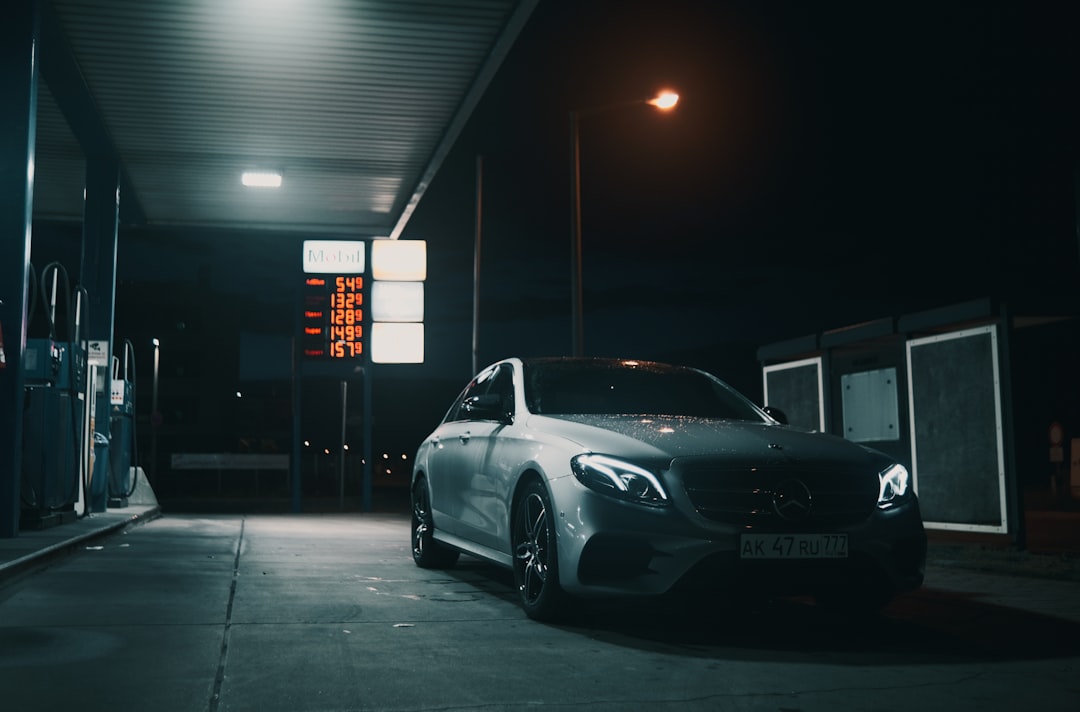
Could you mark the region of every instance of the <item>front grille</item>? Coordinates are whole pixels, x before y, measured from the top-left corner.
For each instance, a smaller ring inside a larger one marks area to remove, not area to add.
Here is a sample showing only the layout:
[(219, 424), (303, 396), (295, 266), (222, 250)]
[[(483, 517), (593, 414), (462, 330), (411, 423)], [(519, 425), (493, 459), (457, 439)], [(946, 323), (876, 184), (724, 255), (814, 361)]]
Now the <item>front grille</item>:
[[(853, 525), (865, 520), (875, 510), (879, 489), (879, 479), (873, 472), (823, 468), (800, 468), (796, 466), (734, 467), (717, 464), (693, 464), (682, 470), (681, 479), (687, 495), (698, 513), (713, 521), (744, 527), (763, 527), (781, 530), (817, 529)], [(791, 487), (792, 481), (802, 482), (811, 495), (811, 505), (804, 518), (789, 519), (780, 516), (773, 503), (778, 492)]]

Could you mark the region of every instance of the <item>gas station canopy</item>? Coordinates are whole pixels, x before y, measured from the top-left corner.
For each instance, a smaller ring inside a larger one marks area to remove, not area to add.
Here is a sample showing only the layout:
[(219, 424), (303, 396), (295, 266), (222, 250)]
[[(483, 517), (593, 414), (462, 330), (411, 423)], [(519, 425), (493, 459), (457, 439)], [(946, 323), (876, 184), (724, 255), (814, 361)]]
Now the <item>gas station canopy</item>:
[[(186, 0), (182, 2), (136, 2), (132, 0), (45, 0), (42, 20), (33, 217), (39, 220), (82, 221), (87, 157), (111, 157), (120, 161), (121, 225), (294, 231), (310, 234), (397, 238), (538, 0)], [(249, 170), (281, 174), (280, 188), (253, 188), (242, 185), (240, 176)]]

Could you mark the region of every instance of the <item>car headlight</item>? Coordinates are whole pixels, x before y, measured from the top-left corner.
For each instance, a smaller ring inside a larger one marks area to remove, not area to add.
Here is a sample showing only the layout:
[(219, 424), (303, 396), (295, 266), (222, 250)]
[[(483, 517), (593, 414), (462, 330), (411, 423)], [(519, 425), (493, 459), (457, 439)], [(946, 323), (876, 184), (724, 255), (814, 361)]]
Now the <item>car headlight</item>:
[(879, 474), (880, 483), (878, 507), (885, 508), (901, 503), (909, 497), (910, 491), (909, 473), (903, 465), (895, 464)]
[(655, 506), (668, 505), (668, 495), (658, 478), (648, 470), (628, 462), (602, 455), (586, 454), (574, 457), (571, 461), (571, 469), (576, 478), (587, 487), (595, 491), (623, 500)]

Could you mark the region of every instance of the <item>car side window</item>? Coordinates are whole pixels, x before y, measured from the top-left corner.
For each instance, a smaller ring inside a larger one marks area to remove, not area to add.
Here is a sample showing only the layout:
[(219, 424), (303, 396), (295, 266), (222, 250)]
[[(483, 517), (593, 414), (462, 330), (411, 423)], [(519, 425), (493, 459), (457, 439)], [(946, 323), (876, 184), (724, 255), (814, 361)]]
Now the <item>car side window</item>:
[[(514, 391), (512, 366), (504, 363), (498, 367), (482, 373), (465, 389), (451, 408), (446, 421), (457, 421), (499, 419), (505, 414), (514, 412)], [(465, 406), (475, 397), (482, 397), (488, 403), (483, 403), (481, 408), (471, 410)], [(496, 403), (489, 402), (496, 398)], [(495, 415), (494, 410), (500, 415)]]
[[(486, 370), (477, 376), (461, 394), (452, 408), (447, 421), (459, 421), (472, 420), (478, 417), (466, 409), (465, 405), (471, 398), (493, 394), (501, 394), (500, 389), (506, 387), (499, 384), (509, 381), (508, 388), (512, 397), (512, 377), (507, 366)], [(506, 374), (505, 377), (501, 376), (502, 372)]]
[(471, 416), (464, 406), (467, 401), (474, 396), (481, 395), (486, 389), (488, 383), (477, 380), (470, 384), (459, 397), (452, 410), (451, 416), (446, 420), (451, 421), (456, 421), (469, 420)]
[(515, 408), (514, 393), (513, 371), (511, 365), (505, 364), (498, 369), (492, 381), (488, 394), (498, 395), (499, 399), (501, 412), (506, 413), (513, 413)]

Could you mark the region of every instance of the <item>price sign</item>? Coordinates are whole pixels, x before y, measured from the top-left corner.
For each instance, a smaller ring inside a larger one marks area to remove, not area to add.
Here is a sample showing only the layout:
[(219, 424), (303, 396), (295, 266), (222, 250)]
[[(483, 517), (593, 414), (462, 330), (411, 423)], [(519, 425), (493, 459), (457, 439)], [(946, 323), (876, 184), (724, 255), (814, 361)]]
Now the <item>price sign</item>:
[(340, 361), (360, 359), (364, 350), (363, 309), (363, 277), (354, 275), (307, 275), (304, 285), (303, 326), (303, 354), (306, 359)]

